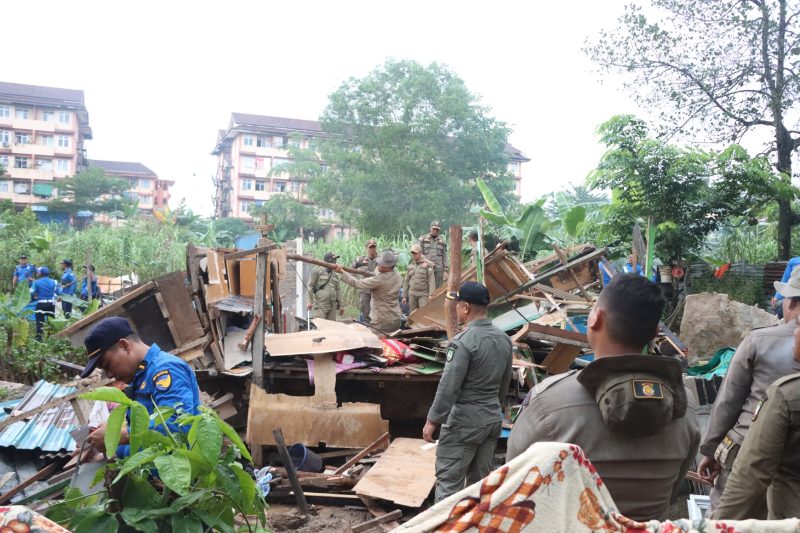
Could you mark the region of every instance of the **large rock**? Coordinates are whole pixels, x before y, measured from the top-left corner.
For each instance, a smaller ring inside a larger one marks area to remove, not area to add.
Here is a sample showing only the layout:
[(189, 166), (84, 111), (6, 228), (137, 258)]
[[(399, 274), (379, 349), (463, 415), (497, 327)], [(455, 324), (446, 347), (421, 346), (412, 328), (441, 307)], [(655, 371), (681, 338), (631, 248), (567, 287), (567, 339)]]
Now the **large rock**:
[(681, 322), (680, 337), (688, 346), (690, 356), (711, 356), (717, 350), (724, 347), (736, 347), (748, 332), (755, 328), (777, 325), (779, 322), (778, 317), (759, 308), (731, 300), (727, 294), (707, 293), (701, 293), (686, 296), (684, 314)]

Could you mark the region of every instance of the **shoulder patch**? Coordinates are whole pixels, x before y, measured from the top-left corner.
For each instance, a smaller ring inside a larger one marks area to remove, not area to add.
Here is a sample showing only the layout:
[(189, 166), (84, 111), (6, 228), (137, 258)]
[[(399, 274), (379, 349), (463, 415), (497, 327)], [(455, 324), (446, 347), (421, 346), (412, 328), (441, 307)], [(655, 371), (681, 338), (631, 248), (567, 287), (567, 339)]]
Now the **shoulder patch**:
[(451, 362), (456, 351), (456, 347), (451, 345), (448, 349), (446, 355), (446, 362)]
[(172, 379), (171, 374), (169, 370), (161, 370), (154, 375), (153, 379), (152, 379), (156, 389), (161, 391), (165, 391), (169, 389), (172, 383)]

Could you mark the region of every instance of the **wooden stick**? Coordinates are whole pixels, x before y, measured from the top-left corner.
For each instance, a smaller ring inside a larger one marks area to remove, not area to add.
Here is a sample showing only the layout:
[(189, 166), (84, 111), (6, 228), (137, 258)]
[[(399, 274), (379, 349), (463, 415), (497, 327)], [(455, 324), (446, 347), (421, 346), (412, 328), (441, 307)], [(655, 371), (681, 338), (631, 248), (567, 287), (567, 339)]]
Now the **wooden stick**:
[[(374, 500), (367, 496), (359, 495), (359, 497), (365, 505), (370, 513), (371, 514), (376, 517), (380, 517), (389, 514)], [(400, 524), (395, 521), (391, 521), (393, 522), (379, 524), (383, 531), (389, 532), (397, 528)]]
[[(461, 246), (463, 235), (462, 227), (457, 225), (453, 225), (449, 227), (449, 242), (450, 246), (449, 255), (450, 268), (447, 286), (448, 293), (458, 291), (462, 276), (461, 259)], [(445, 298), (445, 309), (446, 327), (448, 339), (452, 339), (459, 331), (458, 326), (458, 319), (456, 311), (456, 301)]]
[[(588, 302), (592, 302), (591, 298), (582, 285), (574, 271), (569, 267), (568, 272), (577, 286), (579, 291)], [(569, 261), (563, 251), (555, 243), (552, 246), (561, 263), (566, 266), (569, 262)]]
[(386, 432), (359, 452), (356, 455), (334, 471), (333, 475), (340, 475), (346, 471), (364, 457), (379, 447), (384, 441), (389, 439), (389, 433)]
[(255, 332), (258, 322), (261, 318), (257, 313), (247, 330), (244, 338), (238, 345), (239, 350), (243, 351), (243, 352), (247, 350)]
[(370, 530), (379, 525), (387, 522), (394, 521), (402, 517), (402, 511), (398, 509), (360, 524), (351, 528), (351, 533), (362, 533)]
[[(319, 260), (294, 254), (287, 254), (287, 260), (292, 260), (299, 261), (327, 268), (333, 270), (338, 266), (334, 263), (329, 263)], [(358, 275), (368, 277), (373, 276), (373, 274), (369, 272), (355, 269), (342, 265), (343, 272), (344, 271), (354, 275)]]
[(557, 313), (561, 315), (566, 322), (572, 329), (572, 331), (578, 331), (575, 325), (569, 317), (566, 312), (562, 310), (560, 306), (550, 294), (545, 292), (545, 296), (549, 302), (555, 309)]
[(242, 250), (235, 252), (226, 254), (222, 257), (225, 261), (237, 259), (245, 257), (259, 253), (267, 252), (277, 248), (277, 244), (273, 244), (261, 245), (259, 244), (257, 248), (246, 250)]
[(37, 481), (46, 477), (54, 472), (58, 469), (58, 463), (51, 463), (37, 472), (32, 476), (19, 484), (4, 494), (0, 495), (0, 504), (5, 504), (14, 496)]
[(276, 428), (273, 432), (274, 439), (291, 484), (296, 502), (302, 514), (308, 516), (311, 512), (300, 484), (293, 464), (287, 448), (285, 444), (281, 428)]

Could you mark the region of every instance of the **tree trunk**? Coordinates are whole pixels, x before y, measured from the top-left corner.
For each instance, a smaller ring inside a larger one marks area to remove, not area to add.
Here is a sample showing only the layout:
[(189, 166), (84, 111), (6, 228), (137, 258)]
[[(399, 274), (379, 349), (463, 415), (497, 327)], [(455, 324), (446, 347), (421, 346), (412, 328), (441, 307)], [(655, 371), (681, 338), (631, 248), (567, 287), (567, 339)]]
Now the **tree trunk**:
[[(778, 248), (778, 260), (789, 260), (791, 256), (791, 230), (794, 223), (794, 215), (791, 204), (791, 200), (779, 197), (777, 201), (779, 210), (778, 215), (778, 230), (777, 234)], [(776, 128), (776, 138), (778, 162), (776, 167), (782, 178), (791, 184), (792, 166), (791, 156), (793, 149), (793, 141), (789, 132), (780, 122)]]

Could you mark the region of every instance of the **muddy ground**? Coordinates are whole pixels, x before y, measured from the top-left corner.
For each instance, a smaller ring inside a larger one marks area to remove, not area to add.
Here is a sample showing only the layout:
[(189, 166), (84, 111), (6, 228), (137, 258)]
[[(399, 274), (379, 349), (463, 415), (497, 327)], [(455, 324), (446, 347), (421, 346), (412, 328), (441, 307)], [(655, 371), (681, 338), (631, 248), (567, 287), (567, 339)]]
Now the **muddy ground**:
[(316, 514), (308, 517), (302, 516), (298, 511), (296, 506), (283, 504), (271, 504), (266, 514), (270, 529), (276, 533), (291, 532), (310, 533), (346, 532), (352, 527), (373, 518), (366, 510), (362, 510), (338, 507), (315, 506)]

